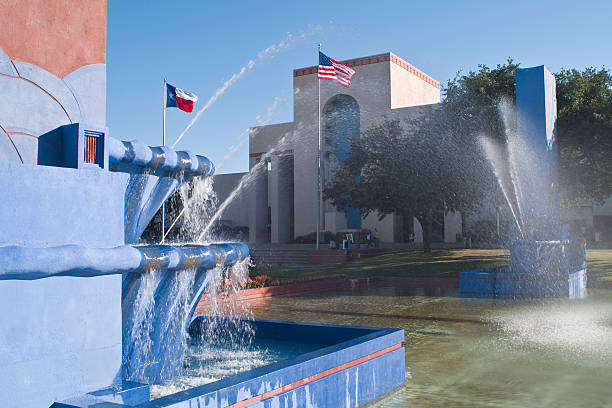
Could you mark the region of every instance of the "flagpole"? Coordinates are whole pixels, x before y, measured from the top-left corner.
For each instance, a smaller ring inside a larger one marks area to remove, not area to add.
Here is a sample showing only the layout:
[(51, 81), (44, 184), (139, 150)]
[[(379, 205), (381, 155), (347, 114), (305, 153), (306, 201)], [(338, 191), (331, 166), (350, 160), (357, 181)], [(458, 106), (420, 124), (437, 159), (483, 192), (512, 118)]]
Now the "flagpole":
[(165, 142), (166, 124), (166, 109), (167, 99), (166, 101), (167, 95), (167, 81), (165, 77), (164, 79), (163, 92), (163, 131), (162, 146), (165, 146)]
[[(164, 77), (163, 94), (163, 125), (162, 142), (162, 146), (165, 146), (166, 120), (167, 88), (167, 81)], [(165, 238), (165, 200), (162, 205), (162, 217), (161, 242), (163, 245)]]
[[(320, 80), (317, 74), (318, 90), (318, 106), (317, 110), (318, 126), (318, 134), (317, 157), (317, 208), (316, 225), (316, 249), (320, 249), (320, 238), (321, 216), (321, 198), (322, 193), (321, 184), (321, 118), (320, 112), (321, 110), (320, 105), (321, 94), (320, 87)], [(319, 42), (318, 47), (318, 51), (317, 58), (320, 58), (319, 54), (321, 51), (321, 45)]]

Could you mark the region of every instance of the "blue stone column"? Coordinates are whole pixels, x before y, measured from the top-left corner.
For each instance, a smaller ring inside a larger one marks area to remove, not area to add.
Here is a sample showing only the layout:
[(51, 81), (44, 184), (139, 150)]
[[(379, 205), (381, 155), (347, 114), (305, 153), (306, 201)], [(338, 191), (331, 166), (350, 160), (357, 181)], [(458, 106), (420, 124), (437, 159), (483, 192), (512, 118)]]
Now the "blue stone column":
[(556, 84), (554, 75), (544, 66), (519, 69), (515, 72), (516, 86), (517, 139), (513, 145), (512, 159), (518, 162), (516, 168), (519, 179), (517, 195), (521, 220), (527, 239), (544, 240), (555, 240), (560, 238), (559, 209), (560, 204), (557, 169), (558, 147), (556, 125), (557, 114), (556, 99)]
[[(18, 278), (0, 279), (0, 375), (0, 407), (48, 407), (54, 402), (109, 386), (119, 380), (122, 360), (121, 294), (122, 275), (85, 277), (57, 276), (33, 280), (25, 280)], [(65, 263), (66, 245), (110, 251), (124, 244), (124, 193), (130, 175), (105, 171), (5, 163), (0, 163), (0, 226), (0, 271), (6, 272), (11, 264), (33, 265), (39, 262), (41, 273)], [(49, 256), (20, 258), (20, 253), (46, 249), (57, 258), (49, 265)], [(88, 254), (84, 253), (72, 270), (87, 269)]]

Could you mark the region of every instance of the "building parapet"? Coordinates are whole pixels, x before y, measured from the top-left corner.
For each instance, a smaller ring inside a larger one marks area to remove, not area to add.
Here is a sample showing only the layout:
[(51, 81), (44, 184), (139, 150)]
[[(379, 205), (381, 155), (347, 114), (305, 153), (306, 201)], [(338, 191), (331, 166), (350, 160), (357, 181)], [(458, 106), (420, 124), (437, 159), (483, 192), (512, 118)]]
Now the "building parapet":
[[(342, 61), (339, 62), (350, 67), (353, 67), (389, 61), (406, 70), (425, 82), (439, 89), (440, 89), (440, 83), (431, 77), (391, 52)], [(295, 77), (314, 74), (317, 73), (318, 66), (313, 66), (311, 67), (301, 68), (293, 70), (293, 76)]]

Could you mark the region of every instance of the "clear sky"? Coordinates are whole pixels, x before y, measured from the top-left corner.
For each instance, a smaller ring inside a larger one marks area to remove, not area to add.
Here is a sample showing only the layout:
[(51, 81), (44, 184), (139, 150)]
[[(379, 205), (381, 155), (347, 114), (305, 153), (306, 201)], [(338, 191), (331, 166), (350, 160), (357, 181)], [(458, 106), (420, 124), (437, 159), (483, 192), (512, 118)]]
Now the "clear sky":
[(292, 69), (318, 64), (316, 48), (320, 41), (326, 54), (338, 61), (391, 51), (444, 84), (460, 70), (469, 71), (481, 64), (493, 66), (511, 57), (525, 67), (546, 64), (554, 73), (563, 68), (612, 67), (612, 1), (338, 1), (214, 1), (108, 0), (107, 97), (107, 122), (111, 136), (123, 140), (138, 139), (150, 145), (161, 145), (162, 134), (163, 79), (167, 78), (170, 84), (194, 93), (200, 98), (191, 115), (171, 107), (167, 112), (167, 144), (171, 145), (194, 117), (227, 81), (231, 82), (185, 134), (175, 148), (207, 156), (220, 167), (218, 173), (248, 171), (248, 126), (292, 121)]

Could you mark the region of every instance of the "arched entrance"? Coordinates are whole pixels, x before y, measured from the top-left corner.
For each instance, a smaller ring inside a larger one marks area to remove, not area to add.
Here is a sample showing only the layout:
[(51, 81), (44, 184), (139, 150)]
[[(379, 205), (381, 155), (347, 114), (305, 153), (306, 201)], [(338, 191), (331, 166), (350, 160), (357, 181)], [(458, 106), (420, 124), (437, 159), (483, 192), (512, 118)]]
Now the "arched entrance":
[[(322, 113), (322, 127), (324, 144), (323, 149), (323, 165), (324, 177), (325, 183), (331, 179), (333, 170), (343, 165), (344, 161), (350, 152), (350, 145), (349, 141), (358, 139), (360, 134), (360, 114), (359, 105), (353, 97), (345, 94), (338, 94), (328, 100), (324, 106)], [(350, 207), (344, 209), (344, 215), (346, 224), (343, 228), (352, 229), (361, 229), (361, 217), (358, 209)], [(325, 213), (333, 213), (335, 210), (330, 203), (325, 203)], [(337, 229), (332, 226), (326, 226), (326, 229)]]

